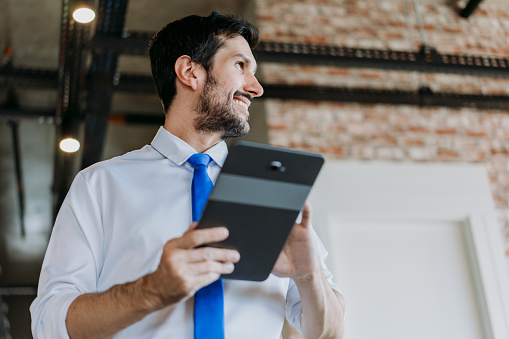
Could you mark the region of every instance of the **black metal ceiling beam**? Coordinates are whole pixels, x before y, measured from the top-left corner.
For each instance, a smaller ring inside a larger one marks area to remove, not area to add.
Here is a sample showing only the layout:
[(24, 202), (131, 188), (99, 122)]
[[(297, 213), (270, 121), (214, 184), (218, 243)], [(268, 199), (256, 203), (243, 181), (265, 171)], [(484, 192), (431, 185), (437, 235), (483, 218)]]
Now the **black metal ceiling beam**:
[[(371, 89), (305, 86), (280, 85), (265, 83), (262, 99), (290, 99), (310, 101), (322, 101), (345, 102), (400, 104), (427, 106), (466, 107), (481, 109), (509, 110), (509, 96), (464, 94), (454, 93), (435, 93), (426, 90), (416, 91), (381, 90)], [(156, 94), (151, 77), (134, 75), (124, 75), (119, 78), (118, 84), (114, 89), (119, 92), (130, 92), (144, 94)], [(127, 119), (128, 113), (116, 112), (117, 118), (124, 117), (128, 123), (144, 122), (149, 123), (160, 119), (150, 115), (146, 118), (141, 115), (134, 115)], [(10, 111), (0, 109), (0, 116), (15, 116), (25, 114), (32, 117), (36, 115), (26, 111)], [(40, 116), (52, 116), (51, 111), (42, 110)]]
[(27, 88), (33, 88), (44, 89), (42, 88), (54, 89), (58, 87), (58, 78), (59, 80), (58, 70), (47, 69), (25, 68), (3, 67), (0, 70), (0, 87), (6, 87), (11, 86)]
[(465, 18), (468, 18), (475, 10), (482, 1), (483, 0), (470, 0), (467, 4), (463, 10), (461, 10), (460, 15)]
[[(112, 111), (109, 117), (109, 123), (116, 123), (133, 125), (148, 124), (153, 124), (162, 125), (164, 122), (164, 116), (161, 111), (153, 112), (147, 112), (143, 113)], [(11, 119), (11, 118), (22, 119), (53, 118), (55, 118), (55, 110), (35, 110), (13, 109), (0, 108), (0, 118)]]
[(55, 109), (30, 109), (14, 108), (16, 109), (10, 108), (4, 108), (0, 107), (0, 117), (6, 117), (11, 118), (9, 117), (24, 118), (37, 118), (41, 117), (46, 118), (55, 118)]
[[(254, 51), (255, 56), (259, 62), (268, 62), (291, 63), (310, 65), (321, 65), (341, 67), (352, 67), (404, 71), (412, 71), (430, 73), (447, 73), (480, 76), (499, 77), (509, 77), (509, 58), (477, 55), (445, 54), (438, 53), (435, 49), (425, 45), (421, 50), (417, 52), (354, 48), (325, 45), (262, 41)], [(91, 43), (92, 48), (98, 50), (114, 50), (121, 54), (140, 55), (147, 55), (149, 42), (153, 34), (144, 32), (130, 32), (119, 38), (94, 38)]]
[(380, 90), (370, 89), (326, 87), (277, 85), (264, 84), (264, 93), (263, 98), (286, 99), (313, 101), (346, 102), (357, 102), (361, 103), (430, 106), (461, 107), (467, 107), (479, 109), (509, 110), (509, 96), (464, 94), (446, 93), (434, 93), (429, 88), (424, 87), (417, 91)]
[[(102, 153), (107, 131), (108, 122), (114, 89), (115, 75), (117, 71), (117, 67), (119, 52), (112, 49), (93, 49), (93, 57), (92, 64), (90, 69), (88, 87), (88, 95), (85, 116), (85, 136), (84, 140), (81, 167), (84, 168), (100, 160)], [(95, 37), (97, 39), (102, 38), (109, 39), (113, 38), (120, 39), (123, 33), (128, 1), (128, 0), (100, 0)]]
[(426, 46), (418, 52), (352, 48), (322, 45), (313, 45), (276, 42), (261, 42), (259, 47), (253, 51), (259, 62), (273, 62), (344, 67), (370, 68), (387, 70), (408, 71), (413, 71), (427, 73), (442, 73), (509, 78), (509, 58), (484, 56), (441, 54), (434, 49)]
[(163, 112), (158, 112), (158, 114), (137, 113), (129, 112), (112, 112), (110, 115), (110, 123), (124, 124), (131, 125), (140, 125), (144, 124), (151, 125), (158, 125), (160, 126), (164, 124), (165, 118)]
[(155, 94), (156, 92), (154, 84), (152, 79), (150, 76), (138, 75), (127, 74), (123, 75), (120, 75), (116, 89), (120, 92), (134, 92), (148, 94)]
[(143, 32), (133, 32), (125, 31), (120, 38), (116, 37), (95, 36), (91, 42), (91, 48), (96, 51), (105, 50), (113, 50), (121, 54), (130, 55), (148, 55), (148, 51), (149, 43), (155, 33)]
[(56, 111), (57, 124), (58, 124), (55, 148), (55, 158), (53, 190), (53, 200), (54, 217), (59, 208), (71, 184), (74, 174), (74, 154), (64, 154), (58, 148), (58, 141), (68, 133), (77, 133), (81, 117), (80, 97), (84, 84), (84, 49), (88, 31), (86, 26), (76, 23), (72, 18), (71, 0), (63, 0), (62, 2), (60, 47), (58, 77), (57, 76), (58, 95)]
[[(323, 101), (346, 102), (401, 104), (425, 106), (468, 107), (473, 107), (481, 109), (486, 109), (509, 110), (509, 96), (499, 96), (464, 94), (452, 93), (434, 93), (426, 90), (414, 91), (385, 90), (312, 86), (284, 85), (271, 84), (263, 83), (264, 91), (263, 99), (291, 99), (311, 101)], [(134, 76), (126, 75), (119, 78), (118, 91), (142, 93), (150, 94), (155, 92), (153, 85), (152, 78), (145, 76)]]
[[(0, 297), (3, 296), (32, 296), (37, 295), (37, 286), (3, 286), (1, 287), (0, 288)], [(0, 338), (2, 338), (1, 335)]]

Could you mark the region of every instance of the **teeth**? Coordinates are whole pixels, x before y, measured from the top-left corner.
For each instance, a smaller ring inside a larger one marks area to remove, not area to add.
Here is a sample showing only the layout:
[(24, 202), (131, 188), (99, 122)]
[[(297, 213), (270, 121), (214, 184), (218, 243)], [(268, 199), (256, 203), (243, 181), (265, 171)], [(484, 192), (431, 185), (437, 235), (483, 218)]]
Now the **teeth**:
[(248, 105), (245, 103), (239, 100), (235, 99), (234, 100), (235, 102), (240, 105), (246, 109), (248, 109)]

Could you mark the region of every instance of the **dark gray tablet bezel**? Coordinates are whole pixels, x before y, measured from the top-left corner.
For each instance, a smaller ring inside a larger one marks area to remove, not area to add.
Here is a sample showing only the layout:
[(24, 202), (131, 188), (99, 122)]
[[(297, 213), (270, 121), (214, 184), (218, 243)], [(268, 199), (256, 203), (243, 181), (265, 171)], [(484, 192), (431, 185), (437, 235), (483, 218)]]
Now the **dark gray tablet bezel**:
[(243, 141), (238, 141), (232, 146), (199, 222), (198, 228), (225, 226), (229, 229), (230, 235), (225, 241), (208, 245), (215, 247), (237, 249), (241, 254), (241, 259), (236, 265), (233, 273), (221, 276), (221, 278), (257, 281), (264, 281), (271, 272), (317, 176), (324, 162), (324, 158), (321, 154), (281, 148), (267, 145)]

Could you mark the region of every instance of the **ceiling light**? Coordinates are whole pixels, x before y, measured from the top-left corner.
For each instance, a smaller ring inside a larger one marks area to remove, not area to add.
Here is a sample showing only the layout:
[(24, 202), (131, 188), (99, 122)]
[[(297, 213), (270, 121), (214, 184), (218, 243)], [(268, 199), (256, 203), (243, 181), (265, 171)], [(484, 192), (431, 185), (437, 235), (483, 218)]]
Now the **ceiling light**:
[(75, 21), (82, 23), (88, 23), (95, 19), (95, 13), (92, 9), (85, 7), (80, 7), (73, 12), (73, 17)]
[(61, 150), (68, 153), (73, 153), (79, 150), (80, 146), (80, 145), (79, 141), (73, 138), (66, 138), (61, 141), (59, 145)]

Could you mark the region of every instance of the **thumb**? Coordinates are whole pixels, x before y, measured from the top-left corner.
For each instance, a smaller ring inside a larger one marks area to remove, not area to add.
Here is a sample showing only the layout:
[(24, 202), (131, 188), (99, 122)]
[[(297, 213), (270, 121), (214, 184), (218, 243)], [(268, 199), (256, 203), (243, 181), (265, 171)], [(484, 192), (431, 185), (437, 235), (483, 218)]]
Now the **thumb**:
[(198, 222), (192, 222), (189, 228), (188, 227), (188, 231), (192, 231), (192, 230), (196, 229), (196, 228), (198, 224)]
[(310, 204), (306, 201), (303, 208), (302, 213), (301, 221), (300, 224), (306, 227), (309, 225), (311, 216), (311, 208)]

